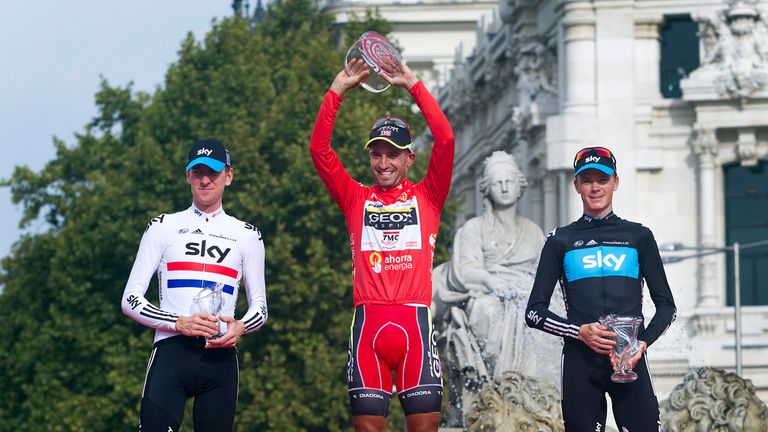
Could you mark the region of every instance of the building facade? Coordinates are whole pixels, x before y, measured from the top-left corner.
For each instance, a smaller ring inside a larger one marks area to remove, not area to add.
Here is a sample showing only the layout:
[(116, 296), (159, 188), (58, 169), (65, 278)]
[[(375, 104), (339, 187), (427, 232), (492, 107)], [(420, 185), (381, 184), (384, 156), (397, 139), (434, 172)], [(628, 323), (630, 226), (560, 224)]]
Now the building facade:
[[(336, 24), (343, 25), (356, 17), (364, 17), (367, 9), (374, 8), (388, 21), (393, 25), (393, 30), (388, 36), (399, 45), (408, 64), (422, 79), (429, 88), (433, 88), (444, 83), (456, 58), (463, 59), (471, 52), (478, 37), (478, 22), (482, 30), (484, 21), (488, 21), (496, 8), (497, 0), (317, 0), (320, 9), (336, 15)], [(345, 41), (347, 47), (352, 41)]]
[[(752, 380), (764, 400), (768, 398), (768, 247), (748, 247), (768, 236), (768, 2), (753, 0), (498, 0), (498, 19), (486, 23), (467, 59), (458, 58), (448, 80), (439, 90), (439, 102), (447, 113), (457, 137), (457, 155), (451, 194), (462, 201), (457, 224), (481, 212), (482, 197), (478, 189), (483, 159), (497, 149), (513, 154), (530, 181), (519, 211), (539, 224), (545, 232), (579, 218), (582, 204), (572, 185), (572, 159), (578, 148), (601, 145), (615, 150), (621, 187), (614, 197), (614, 209), (620, 217), (640, 222), (652, 229), (659, 244), (681, 243), (695, 249), (729, 246), (736, 242), (747, 246), (740, 254), (742, 376)], [(660, 394), (668, 393), (689, 369), (707, 365), (734, 370), (736, 354), (733, 253), (727, 252), (685, 259), (665, 266), (680, 312), (675, 325), (651, 348), (649, 358)], [(691, 249), (662, 255), (682, 258), (700, 251)], [(653, 315), (653, 304), (647, 299), (646, 316)]]

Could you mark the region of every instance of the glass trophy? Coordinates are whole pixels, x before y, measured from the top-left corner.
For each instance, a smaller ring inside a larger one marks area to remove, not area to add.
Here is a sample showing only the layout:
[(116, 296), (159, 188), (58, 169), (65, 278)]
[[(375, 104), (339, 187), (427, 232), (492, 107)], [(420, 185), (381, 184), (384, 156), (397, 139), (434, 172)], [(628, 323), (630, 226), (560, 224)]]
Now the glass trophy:
[(624, 316), (611, 314), (600, 318), (600, 323), (608, 328), (609, 331), (616, 333), (615, 341), (614, 352), (619, 361), (619, 370), (611, 375), (611, 381), (618, 383), (628, 383), (637, 380), (637, 374), (626, 365), (627, 360), (637, 353), (639, 349), (638, 336), (639, 328), (644, 318), (637, 316)]
[[(193, 300), (190, 312), (193, 314), (200, 312), (211, 314), (218, 317), (223, 307), (223, 300), (222, 291), (224, 284), (222, 283), (217, 283), (213, 286), (203, 288), (196, 294)], [(206, 339), (206, 341), (210, 339), (216, 339), (224, 335), (221, 330), (221, 322), (217, 320), (218, 332), (215, 336)]]
[(353, 59), (362, 59), (367, 65), (370, 72), (366, 81), (361, 84), (362, 87), (373, 93), (380, 93), (386, 90), (390, 87), (389, 83), (381, 77), (382, 73), (386, 74), (390, 72), (388, 65), (395, 63), (406, 63), (398, 50), (383, 35), (370, 31), (361, 35), (352, 45), (347, 52), (345, 60), (345, 68)]

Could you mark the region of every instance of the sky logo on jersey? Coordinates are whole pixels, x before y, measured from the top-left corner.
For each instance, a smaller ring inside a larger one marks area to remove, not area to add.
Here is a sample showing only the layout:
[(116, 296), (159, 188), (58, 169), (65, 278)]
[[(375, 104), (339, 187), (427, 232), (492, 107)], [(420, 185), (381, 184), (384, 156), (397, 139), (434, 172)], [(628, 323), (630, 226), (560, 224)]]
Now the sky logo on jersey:
[(605, 266), (611, 268), (616, 271), (619, 271), (626, 257), (626, 253), (619, 256), (612, 254), (603, 255), (601, 250), (598, 250), (595, 255), (587, 255), (582, 258), (583, 268), (588, 269)]
[(566, 277), (569, 282), (585, 278), (622, 276), (637, 279), (639, 275), (639, 263), (636, 249), (627, 247), (600, 246), (596, 247), (567, 251), (564, 258), (564, 269)]
[(185, 255), (198, 255), (205, 258), (207, 256), (216, 259), (216, 263), (220, 263), (224, 260), (231, 250), (231, 248), (227, 248), (223, 249), (217, 246), (218, 245), (207, 246), (205, 239), (200, 243), (194, 242), (190, 242), (185, 245), (186, 249)]

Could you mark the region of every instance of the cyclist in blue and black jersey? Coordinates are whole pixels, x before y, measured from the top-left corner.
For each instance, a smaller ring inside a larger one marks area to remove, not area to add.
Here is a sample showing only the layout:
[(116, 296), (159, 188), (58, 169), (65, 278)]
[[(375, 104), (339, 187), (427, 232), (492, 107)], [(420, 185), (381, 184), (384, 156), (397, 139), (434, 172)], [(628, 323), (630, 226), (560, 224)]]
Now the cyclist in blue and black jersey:
[[(565, 338), (562, 359), (562, 407), (566, 431), (605, 431), (607, 405), (605, 395), (609, 393), (619, 430), (631, 432), (659, 430), (659, 409), (645, 355), (647, 349), (670, 325), (676, 316), (676, 308), (654, 237), (650, 230), (640, 224), (623, 220), (613, 213), (612, 198), (619, 185), (615, 158), (611, 151), (601, 146), (581, 149), (574, 158), (575, 179), (574, 186), (583, 203), (583, 216), (569, 225), (555, 229), (549, 234), (542, 251), (536, 276), (526, 311), (526, 325)], [(641, 326), (639, 336), (640, 349), (627, 363), (638, 375), (636, 382), (619, 384), (611, 382), (610, 375), (619, 366), (612, 352), (614, 334), (598, 322), (601, 316), (612, 314), (642, 316), (642, 298), (644, 281), (657, 310), (647, 326)], [(549, 303), (555, 286), (559, 281), (566, 304), (567, 317), (561, 317), (549, 310)]]

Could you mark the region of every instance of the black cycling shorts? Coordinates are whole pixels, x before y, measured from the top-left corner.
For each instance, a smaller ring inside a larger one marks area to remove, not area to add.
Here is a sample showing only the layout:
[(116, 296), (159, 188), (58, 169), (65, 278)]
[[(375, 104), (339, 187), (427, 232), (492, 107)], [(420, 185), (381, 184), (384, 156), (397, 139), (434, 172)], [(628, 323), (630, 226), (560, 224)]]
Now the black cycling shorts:
[(194, 396), (193, 417), (194, 431), (231, 431), (233, 427), (237, 400), (239, 368), (235, 349), (204, 349), (205, 339), (183, 336), (174, 336), (157, 342), (154, 346), (149, 361), (141, 402), (139, 431), (144, 432), (161, 432), (178, 431), (183, 419), (186, 399)]
[(605, 431), (607, 409), (606, 392), (611, 398), (613, 413), (619, 430), (627, 432), (653, 432), (660, 431), (659, 414), (659, 407), (648, 368), (645, 354), (633, 369), (638, 375), (638, 379), (631, 383), (613, 383), (610, 378), (613, 372), (608, 356), (596, 353), (580, 341), (576, 343), (567, 343), (563, 351), (562, 368), (562, 407), (566, 431)]

